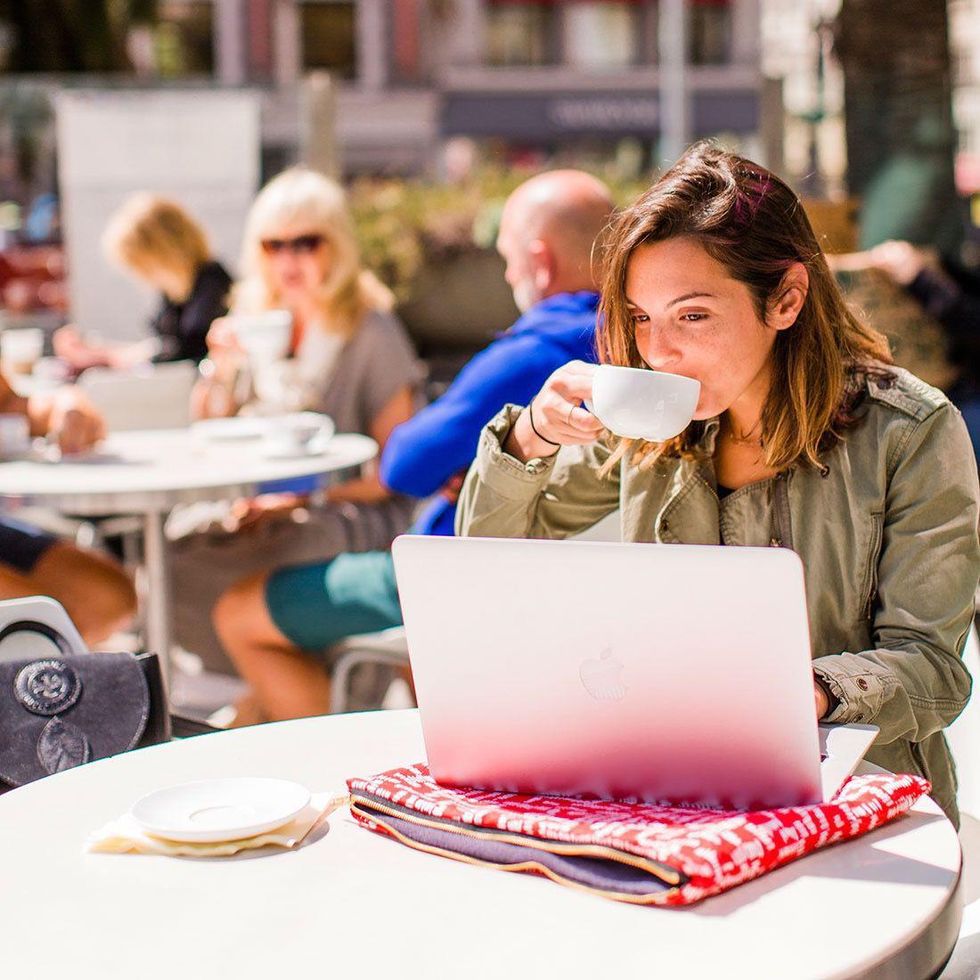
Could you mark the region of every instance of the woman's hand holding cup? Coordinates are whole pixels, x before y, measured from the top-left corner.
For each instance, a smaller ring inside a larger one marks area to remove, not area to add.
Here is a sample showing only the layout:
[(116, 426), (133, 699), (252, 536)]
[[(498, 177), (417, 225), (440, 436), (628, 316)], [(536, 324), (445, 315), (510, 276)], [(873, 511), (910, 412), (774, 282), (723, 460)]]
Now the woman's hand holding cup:
[(555, 454), (561, 445), (581, 445), (593, 442), (603, 430), (603, 425), (591, 413), (581, 406), (581, 402), (591, 399), (595, 366), (581, 361), (572, 361), (555, 371), (518, 418), (505, 444), (505, 451), (519, 459), (543, 458)]
[(230, 416), (236, 414), (240, 407), (235, 390), (240, 372), (245, 364), (246, 356), (229, 317), (219, 317), (212, 322), (206, 337), (208, 356), (199, 365), (200, 377), (191, 394), (191, 416), (196, 419)]
[(208, 349), (208, 355), (214, 362), (243, 359), (245, 352), (234, 329), (233, 322), (229, 316), (216, 318), (212, 323), (207, 333), (206, 342)]

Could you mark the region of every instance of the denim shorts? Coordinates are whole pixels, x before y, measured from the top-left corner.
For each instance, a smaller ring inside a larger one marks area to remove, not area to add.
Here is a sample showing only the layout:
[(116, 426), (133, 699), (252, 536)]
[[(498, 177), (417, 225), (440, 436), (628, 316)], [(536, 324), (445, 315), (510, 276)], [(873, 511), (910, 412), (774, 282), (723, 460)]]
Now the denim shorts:
[(267, 582), (265, 596), (267, 609), (276, 627), (293, 645), (310, 652), (320, 652), (351, 635), (374, 632), (403, 625), (391, 553), (376, 551), (340, 555), (332, 560), (282, 569), (271, 575)]
[(0, 565), (5, 565), (14, 569), (22, 574), (30, 574), (40, 557), (53, 545), (57, 542), (58, 538), (31, 525), (5, 515), (0, 515)]

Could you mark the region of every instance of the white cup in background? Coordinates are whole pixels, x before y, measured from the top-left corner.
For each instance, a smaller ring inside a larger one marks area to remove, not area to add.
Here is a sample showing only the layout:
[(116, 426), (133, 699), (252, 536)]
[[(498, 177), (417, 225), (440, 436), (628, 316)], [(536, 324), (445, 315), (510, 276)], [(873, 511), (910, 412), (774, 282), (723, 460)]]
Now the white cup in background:
[(610, 365), (598, 365), (593, 380), (591, 402), (586, 405), (608, 430), (622, 437), (658, 442), (672, 438), (684, 430), (691, 420), (696, 409), (700, 393), (700, 382), (687, 377), (663, 372)]
[(66, 362), (57, 357), (42, 357), (36, 362), (32, 373), (35, 381), (49, 387), (55, 387), (67, 382), (70, 369)]
[(0, 361), (4, 371), (14, 374), (31, 374), (35, 364), (42, 357), (44, 346), (44, 331), (39, 328), (20, 328), (16, 329), (6, 329), (0, 332)]
[(30, 449), (31, 441), (29, 426), (29, 422), (26, 416), (21, 414), (0, 414), (0, 459), (8, 459), (24, 454)]
[(291, 360), (269, 360), (250, 365), (253, 388), (258, 400), (250, 409), (259, 415), (282, 415), (301, 411), (304, 403), (304, 388), (296, 362)]
[(292, 314), (288, 310), (276, 309), (256, 313), (228, 315), (227, 322), (242, 348), (252, 363), (257, 364), (280, 360), (286, 357), (289, 351), (293, 322)]
[(262, 446), (263, 450), (267, 455), (278, 456), (298, 456), (322, 452), (335, 430), (333, 420), (328, 416), (313, 412), (299, 412), (267, 420), (268, 424)]

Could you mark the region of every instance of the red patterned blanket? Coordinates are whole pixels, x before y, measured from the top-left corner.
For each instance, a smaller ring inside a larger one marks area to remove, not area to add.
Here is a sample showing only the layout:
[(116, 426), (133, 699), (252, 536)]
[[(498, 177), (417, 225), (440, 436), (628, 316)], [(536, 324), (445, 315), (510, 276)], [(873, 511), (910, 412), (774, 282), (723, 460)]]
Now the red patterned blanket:
[(556, 881), (614, 899), (638, 904), (687, 905), (731, 888), (823, 847), (859, 836), (906, 812), (930, 787), (928, 781), (913, 775), (876, 774), (850, 777), (832, 802), (749, 812), (620, 802), (569, 797), (535, 796), (449, 788), (438, 785), (422, 764), (388, 771), (368, 779), (349, 779), (352, 814), (360, 824), (418, 849), (472, 863), (541, 874)]

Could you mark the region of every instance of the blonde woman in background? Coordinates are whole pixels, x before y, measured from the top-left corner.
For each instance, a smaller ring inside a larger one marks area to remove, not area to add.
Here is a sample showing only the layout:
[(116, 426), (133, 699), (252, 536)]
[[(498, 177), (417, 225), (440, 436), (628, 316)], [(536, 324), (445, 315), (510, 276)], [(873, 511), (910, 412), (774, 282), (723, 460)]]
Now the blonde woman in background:
[[(232, 316), (215, 324), (208, 339), (212, 364), (196, 397), (198, 410), (214, 404), (213, 392), (243, 359), (234, 336), (234, 314), (288, 309), (293, 321), (291, 353), (281, 380), (289, 389), (290, 407), (322, 412), (333, 418), (338, 431), (369, 434), (382, 448), (394, 428), (411, 417), (418, 406), (420, 367), (404, 328), (392, 312), (393, 295), (361, 263), (355, 232), (341, 187), (315, 171), (293, 168), (273, 179), (259, 194), (247, 218), (242, 260), (243, 278), (232, 292)], [(364, 474), (314, 495), (270, 494), (237, 503), (221, 523), (185, 534), (171, 545), (177, 640), (215, 666), (228, 667), (208, 619), (216, 596), (241, 576), (285, 565), (325, 560), (339, 553), (384, 548), (408, 526), (413, 506), (410, 499), (389, 493), (371, 467)]]
[(92, 366), (129, 367), (144, 361), (202, 360), (207, 354), (206, 336), (213, 320), (224, 315), (231, 280), (225, 269), (214, 259), (204, 230), (177, 202), (147, 192), (131, 196), (112, 216), (102, 236), (102, 247), (110, 262), (162, 293), (161, 305), (151, 322), (152, 337), (143, 343), (112, 345), (94, 343), (84, 338), (72, 324), (61, 328), (54, 336), (54, 352), (78, 372)]

